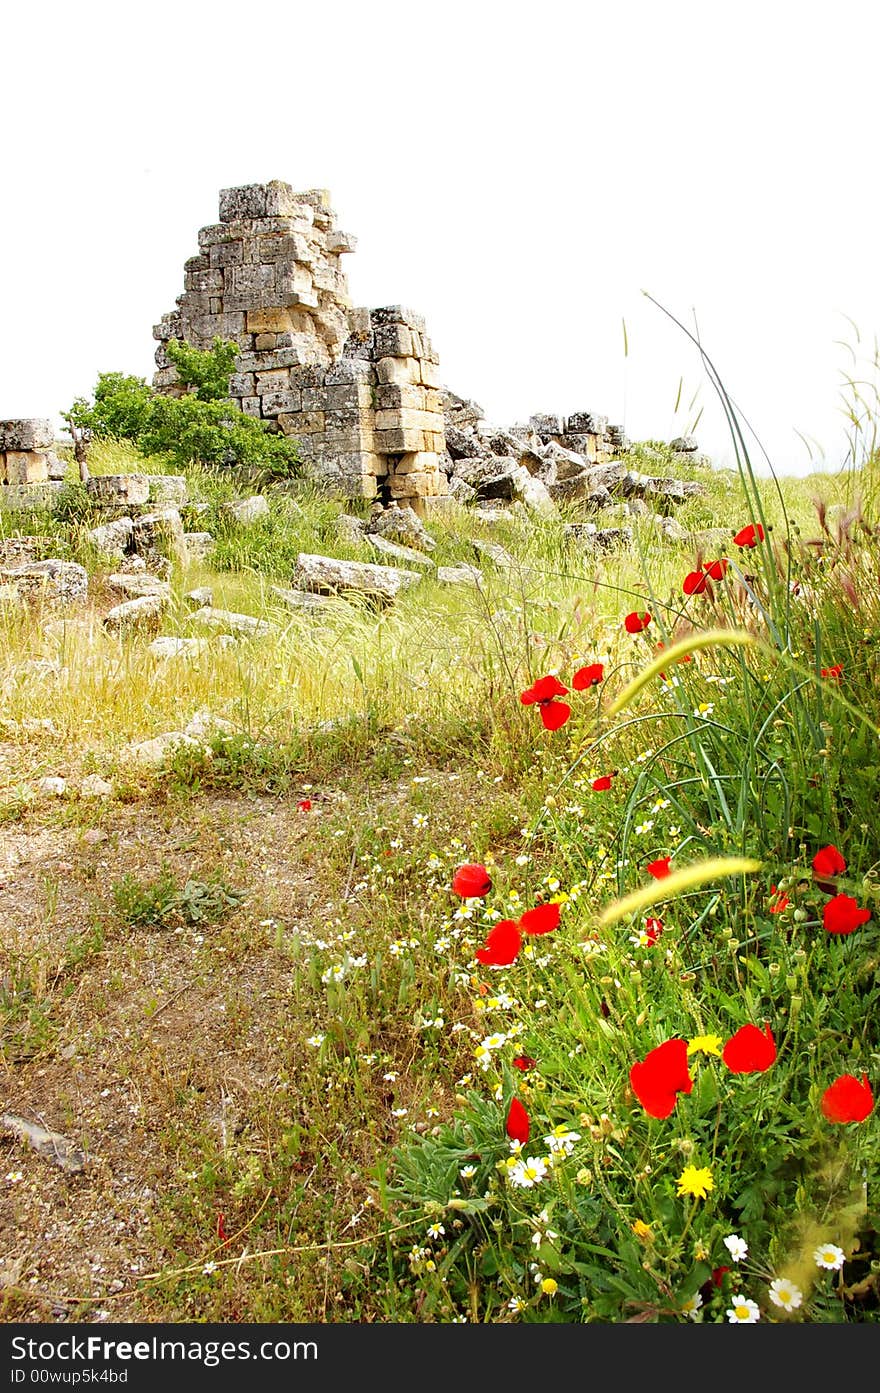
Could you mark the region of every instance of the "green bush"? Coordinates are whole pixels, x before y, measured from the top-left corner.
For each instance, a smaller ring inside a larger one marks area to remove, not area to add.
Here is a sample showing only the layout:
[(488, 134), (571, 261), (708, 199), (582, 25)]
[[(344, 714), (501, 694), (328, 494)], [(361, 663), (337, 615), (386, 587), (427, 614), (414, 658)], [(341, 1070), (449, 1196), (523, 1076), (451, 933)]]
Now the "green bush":
[(183, 470), (195, 463), (224, 468), (263, 469), (272, 477), (295, 477), (299, 458), (295, 441), (272, 432), (266, 422), (246, 415), (226, 395), (229, 374), (237, 349), (236, 345), (216, 338), (212, 350), (200, 351), (185, 343), (169, 343), (168, 352), (184, 384), (197, 390), (180, 398), (155, 393), (144, 379), (116, 372), (99, 374), (92, 403), (79, 396), (62, 416), (72, 431), (89, 432), (92, 437), (132, 440), (145, 456), (164, 455), (173, 467)]

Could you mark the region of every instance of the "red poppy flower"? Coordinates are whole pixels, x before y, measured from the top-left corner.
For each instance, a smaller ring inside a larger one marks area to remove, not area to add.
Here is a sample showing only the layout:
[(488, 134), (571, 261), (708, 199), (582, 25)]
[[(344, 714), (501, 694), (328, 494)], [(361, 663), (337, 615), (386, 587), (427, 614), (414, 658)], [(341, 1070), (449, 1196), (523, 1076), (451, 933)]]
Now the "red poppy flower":
[(717, 1267), (712, 1270), (710, 1281), (715, 1288), (720, 1288), (722, 1284), (724, 1275), (731, 1270), (729, 1266), (722, 1265)]
[(513, 1066), (522, 1072), (526, 1072), (536, 1066), (537, 1061), (533, 1058), (523, 1054), (514, 1058), (512, 1062)]
[(647, 628), (651, 621), (651, 615), (646, 612), (640, 614), (636, 612), (631, 612), (624, 619), (624, 626), (628, 633), (635, 634), (641, 632)]
[(487, 934), (484, 946), (475, 952), (475, 958), (484, 965), (507, 966), (513, 963), (519, 953), (522, 941), (520, 932), (513, 920), (500, 920), (492, 927)]
[(311, 800), (307, 798), (298, 801), (297, 806), (298, 810), (305, 812), (311, 810), (312, 806)]
[(768, 907), (770, 913), (775, 914), (783, 912), (790, 906), (791, 902), (789, 896), (785, 893), (781, 891), (773, 884), (771, 887), (771, 902)]
[(506, 1126), (507, 1135), (511, 1140), (518, 1141), (524, 1146), (528, 1143), (530, 1132), (530, 1123), (526, 1109), (518, 1098), (512, 1098), (507, 1117)]
[(612, 775), (605, 775), (597, 778), (591, 782), (591, 788), (595, 791), (608, 791), (612, 785)]
[(840, 892), (826, 903), (823, 910), (823, 925), (830, 934), (847, 935), (871, 918), (871, 911), (866, 908), (860, 908), (854, 898)]
[(535, 681), (532, 686), (521, 693), (520, 697), (521, 703), (525, 705), (545, 702), (568, 694), (569, 689), (562, 684), (555, 675), (547, 675)]
[(841, 874), (846, 871), (847, 863), (839, 851), (833, 844), (829, 844), (818, 851), (811, 862), (815, 875), (824, 878)]
[(870, 1114), (874, 1106), (873, 1094), (865, 1073), (861, 1081), (851, 1074), (844, 1074), (836, 1079), (823, 1093), (821, 1101), (821, 1110), (826, 1119), (832, 1122), (841, 1124), (864, 1121)]
[(520, 700), (523, 705), (538, 704), (542, 721), (546, 729), (555, 730), (564, 725), (571, 715), (571, 707), (557, 698), (568, 694), (568, 689), (553, 675), (548, 675), (537, 680), (532, 686), (521, 693)]
[(733, 1073), (743, 1073), (762, 1072), (769, 1068), (776, 1059), (776, 1047), (773, 1035), (768, 1025), (762, 1030), (751, 1024), (745, 1024), (725, 1044), (722, 1051), (722, 1060)]
[(679, 1092), (690, 1094), (694, 1085), (687, 1066), (687, 1042), (683, 1039), (672, 1039), (649, 1051), (644, 1060), (634, 1063), (629, 1072), (629, 1080), (634, 1093), (647, 1112), (655, 1118), (666, 1118), (672, 1113)]
[(843, 673), (843, 668), (841, 664), (837, 664), (829, 668), (822, 668), (820, 674), (822, 678), (834, 680), (840, 683)]
[(602, 663), (593, 663), (578, 670), (572, 677), (572, 689), (577, 690), (585, 690), (602, 682), (604, 677), (604, 667)]
[(703, 569), (711, 579), (718, 581), (722, 580), (730, 562), (726, 558), (722, 558), (712, 562), (704, 563)]
[(486, 895), (492, 886), (492, 880), (485, 866), (481, 864), (467, 863), (458, 868), (454, 876), (451, 887), (454, 893), (464, 898), (473, 898)]
[(670, 861), (672, 857), (668, 856), (654, 861), (648, 864), (646, 868), (649, 874), (656, 879), (661, 879), (671, 874)]
[(685, 577), (682, 588), (685, 595), (699, 594), (705, 592), (709, 583), (708, 576), (699, 571), (693, 571)]
[(742, 529), (734, 535), (733, 540), (737, 546), (754, 548), (765, 536), (765, 532), (762, 524), (750, 524)]
[(527, 911), (521, 916), (518, 922), (518, 926), (521, 931), (530, 935), (540, 935), (553, 931), (560, 925), (560, 904), (555, 902), (548, 902)]
[(660, 919), (653, 917), (648, 917), (645, 922), (645, 932), (650, 945), (656, 944), (658, 938), (663, 931), (663, 924)]

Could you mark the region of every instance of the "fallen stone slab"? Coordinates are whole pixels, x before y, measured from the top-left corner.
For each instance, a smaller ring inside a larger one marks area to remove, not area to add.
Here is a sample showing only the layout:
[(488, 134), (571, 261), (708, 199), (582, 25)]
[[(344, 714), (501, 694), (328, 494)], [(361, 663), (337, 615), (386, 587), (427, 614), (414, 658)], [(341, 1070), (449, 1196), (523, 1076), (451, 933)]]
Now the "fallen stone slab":
[(589, 551), (611, 551), (633, 546), (633, 529), (628, 527), (599, 529), (593, 524), (567, 524), (564, 529), (564, 538)]
[(374, 550), (407, 565), (414, 565), (430, 570), (434, 570), (435, 566), (433, 561), (423, 553), (418, 551), (411, 547), (398, 544), (388, 539), (385, 535), (373, 533), (367, 533), (365, 539)]
[(478, 538), (473, 538), (470, 543), (479, 553), (487, 558), (500, 568), (509, 569), (515, 567), (516, 563), (514, 559), (500, 544)]
[(86, 481), (86, 490), (91, 500), (101, 506), (113, 506), (145, 505), (149, 502), (150, 488), (148, 476), (140, 474), (122, 474), (118, 475), (92, 476)]
[(195, 560), (205, 559), (215, 548), (216, 544), (213, 534), (209, 532), (185, 532), (183, 538), (183, 544), (188, 557)]
[(423, 578), (420, 572), (377, 564), (342, 560), (314, 554), (300, 553), (292, 577), (295, 587), (321, 594), (343, 594), (350, 592), (391, 601), (403, 590), (416, 584)]
[(170, 588), (168, 583), (144, 571), (136, 573), (114, 573), (106, 577), (105, 583), (109, 588), (133, 598), (159, 595), (170, 596)]
[(273, 585), (270, 589), (270, 593), (276, 597), (286, 608), (293, 610), (317, 611), (325, 610), (330, 606), (331, 602), (328, 596), (312, 592)]
[(3, 1113), (0, 1117), (0, 1128), (25, 1142), (41, 1156), (67, 1172), (80, 1172), (86, 1164), (85, 1154), (64, 1136), (13, 1114)]
[(374, 511), (367, 529), (371, 535), (380, 535), (398, 544), (429, 552), (436, 548), (436, 542), (425, 527), (421, 519), (410, 505), (397, 505)]
[(86, 798), (105, 798), (111, 796), (113, 792), (113, 785), (96, 773), (83, 778), (80, 784), (79, 791), (80, 796)]
[(188, 500), (188, 484), (185, 476), (165, 475), (145, 475), (149, 490), (148, 502), (180, 506), (186, 504)]
[(198, 658), (211, 649), (212, 639), (192, 637), (163, 636), (153, 640), (149, 645), (147, 650), (152, 657), (161, 660), (184, 657)]
[(124, 516), (99, 526), (87, 532), (87, 539), (98, 551), (108, 556), (121, 558), (131, 543), (133, 528), (133, 519), (129, 516)]
[(160, 622), (163, 611), (167, 605), (170, 597), (170, 590), (163, 593), (147, 594), (121, 603), (108, 611), (103, 620), (104, 627), (108, 632), (117, 634), (143, 627), (154, 627)]
[(477, 587), (482, 583), (482, 573), (478, 567), (463, 563), (457, 566), (445, 567), (438, 567), (436, 577), (438, 581), (444, 584), (464, 584)]
[(207, 606), (194, 611), (190, 620), (215, 629), (226, 630), (251, 636), (264, 636), (272, 631), (273, 626), (266, 621), (247, 615)]
[(55, 559), (49, 559), (0, 568), (0, 584), (14, 586), (22, 600), (34, 603), (44, 603), (64, 605), (85, 601), (88, 591), (88, 575), (84, 567), (77, 563)]
[(224, 511), (240, 524), (249, 524), (263, 517), (269, 516), (270, 510), (268, 502), (263, 495), (254, 495), (242, 500), (231, 501), (222, 505)]

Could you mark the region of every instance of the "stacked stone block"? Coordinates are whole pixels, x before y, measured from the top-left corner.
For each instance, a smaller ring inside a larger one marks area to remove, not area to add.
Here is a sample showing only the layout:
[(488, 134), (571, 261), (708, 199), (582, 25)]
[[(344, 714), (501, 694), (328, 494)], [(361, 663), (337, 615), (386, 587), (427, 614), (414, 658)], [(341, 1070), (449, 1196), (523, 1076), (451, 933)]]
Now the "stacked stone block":
[(588, 462), (598, 464), (607, 463), (615, 459), (629, 447), (621, 426), (610, 425), (606, 416), (587, 411), (580, 411), (564, 417), (544, 414), (534, 415), (529, 419), (529, 428), (545, 444), (552, 440), (563, 447), (583, 456)]
[(340, 257), (354, 250), (354, 239), (338, 230), (326, 190), (295, 193), (289, 184), (275, 182), (220, 191), (220, 222), (199, 232), (200, 255), (185, 263), (185, 292), (153, 332), (159, 343), (154, 387), (163, 392), (183, 392), (165, 346), (172, 337), (206, 349), (217, 335), (235, 340), (241, 349), (228, 387), (241, 410), (296, 438), (306, 470), (316, 480), (345, 495), (404, 502), (423, 513), (423, 499), (447, 492), (442, 462), (445, 440), (437, 358), (421, 316), (400, 306), (352, 310)]
[(53, 454), (54, 430), (48, 418), (0, 420), (0, 505), (12, 509), (50, 507), (62, 483), (66, 469), (66, 464)]

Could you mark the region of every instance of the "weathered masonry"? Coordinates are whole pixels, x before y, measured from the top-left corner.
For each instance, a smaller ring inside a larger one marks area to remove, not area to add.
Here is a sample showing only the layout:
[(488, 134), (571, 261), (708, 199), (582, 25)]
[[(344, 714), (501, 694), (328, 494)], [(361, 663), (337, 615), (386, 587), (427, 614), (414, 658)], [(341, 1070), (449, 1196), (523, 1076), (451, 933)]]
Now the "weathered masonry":
[(182, 339), (199, 348), (208, 348), (216, 335), (236, 341), (241, 349), (230, 383), (230, 395), (246, 413), (264, 419), (299, 442), (301, 456), (310, 476), (344, 495), (408, 504), (423, 517), (430, 508), (426, 501), (446, 495), (444, 416), (436, 355), (420, 315), (404, 307), (352, 308), (341, 258), (354, 250), (355, 239), (337, 229), (326, 189), (297, 193), (287, 183), (271, 182), (221, 190), (218, 223), (199, 230), (199, 254), (185, 262), (184, 292), (152, 332), (159, 341), (153, 387), (173, 395), (183, 392), (164, 346), (170, 339)]

